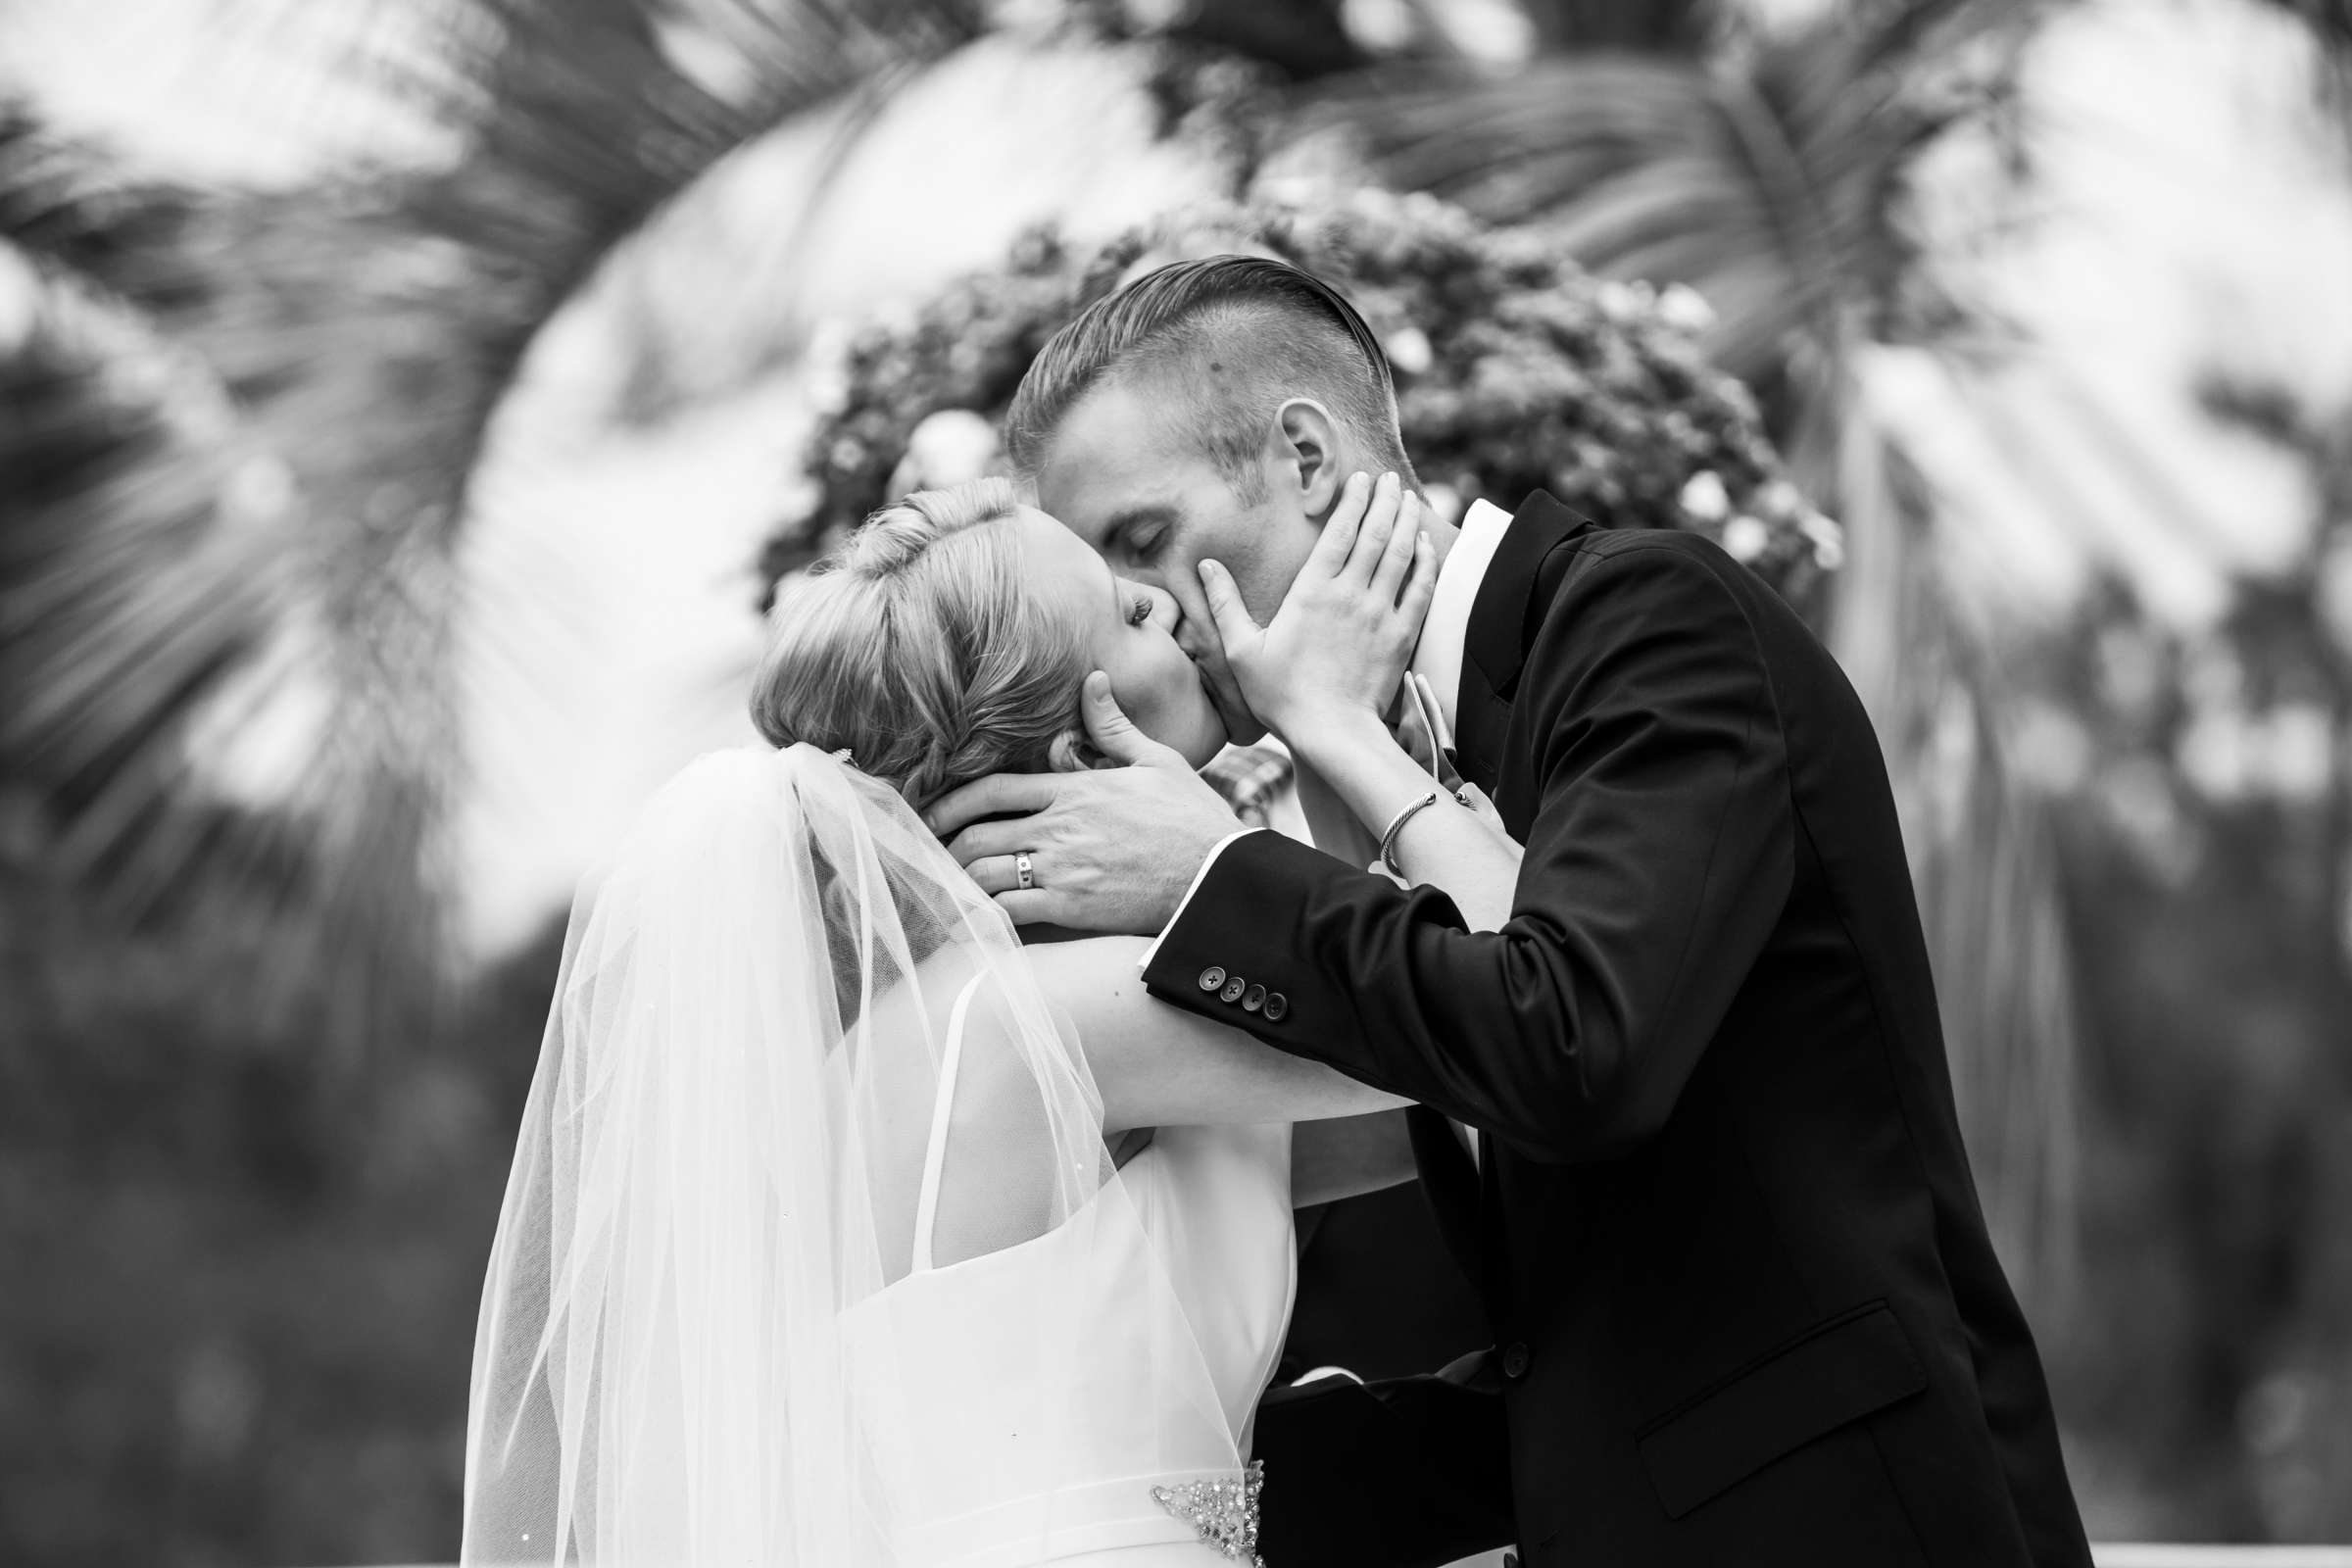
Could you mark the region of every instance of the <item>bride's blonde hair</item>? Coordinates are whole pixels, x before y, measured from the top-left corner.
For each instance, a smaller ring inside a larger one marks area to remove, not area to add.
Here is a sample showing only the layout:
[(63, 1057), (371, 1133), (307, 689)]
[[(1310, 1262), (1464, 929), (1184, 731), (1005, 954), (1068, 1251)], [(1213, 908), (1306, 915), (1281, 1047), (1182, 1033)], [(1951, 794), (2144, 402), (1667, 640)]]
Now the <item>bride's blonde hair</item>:
[(755, 681), (751, 713), (761, 735), (779, 748), (803, 741), (825, 751), (850, 750), (858, 768), (891, 784), (917, 808), (958, 784), (1000, 770), (1032, 771), (1082, 765), (1075, 723), (1081, 683), (1091, 668), (1083, 627), (1029, 586), (1017, 538), (1006, 526), (1021, 501), (1011, 480), (987, 478), (906, 496), (873, 514), (844, 545), (780, 590), (771, 614), (771, 640)]

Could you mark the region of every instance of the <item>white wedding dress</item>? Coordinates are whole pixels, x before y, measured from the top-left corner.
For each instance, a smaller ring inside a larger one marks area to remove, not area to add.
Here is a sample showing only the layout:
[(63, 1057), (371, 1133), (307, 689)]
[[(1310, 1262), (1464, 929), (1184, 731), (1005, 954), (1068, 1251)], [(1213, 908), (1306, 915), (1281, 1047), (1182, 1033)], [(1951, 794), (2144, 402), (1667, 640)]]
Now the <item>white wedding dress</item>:
[[(913, 1272), (853, 1310), (852, 1356), (895, 1368), (915, 1394), (901, 1406), (879, 1398), (876, 1441), (900, 1524), (897, 1560), (906, 1568), (1163, 1568), (1230, 1562), (1154, 1495), (1232, 1477), (1232, 1456), (1248, 1452), (1248, 1425), (1279, 1353), (1296, 1285), (1287, 1125), (1160, 1129), (1085, 1209), (1035, 1240), (942, 1266), (931, 1264), (929, 1245), (947, 1118), (939, 1115), (927, 1154)], [(952, 1095), (969, 987), (952, 1019), (942, 1095)], [(1061, 1284), (1082, 1278), (1093, 1287), (1085, 1298), (1047, 1298)], [(1055, 1429), (1054, 1408), (1082, 1410), (1084, 1420)]]
[(1280, 1350), (1295, 1283), (1287, 1126), (1165, 1129), (1114, 1169), (1085, 1054), (1039, 991), (1009, 924), (891, 790), (809, 748), (707, 756), (663, 788), (576, 909), (492, 1254), (474, 1358), (466, 1457), (465, 1563), (846, 1568), (1195, 1568), (1254, 1561), (1256, 1475), (1248, 1463), (1250, 1415)]

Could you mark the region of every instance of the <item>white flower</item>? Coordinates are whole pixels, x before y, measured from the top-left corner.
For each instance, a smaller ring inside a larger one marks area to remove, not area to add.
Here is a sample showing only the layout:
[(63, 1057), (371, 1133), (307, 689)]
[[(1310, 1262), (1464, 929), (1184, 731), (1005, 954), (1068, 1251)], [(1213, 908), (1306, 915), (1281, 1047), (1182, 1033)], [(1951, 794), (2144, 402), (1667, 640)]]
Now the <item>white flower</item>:
[(1729, 514), (1731, 508), (1727, 487), (1720, 475), (1711, 470), (1702, 470), (1690, 478), (1680, 492), (1678, 503), (1683, 512), (1696, 522), (1717, 522)]
[(2212, 708), (2199, 712), (2182, 728), (2176, 743), (2176, 762), (2205, 798), (2226, 802), (2243, 798), (2253, 783), (2253, 743), (2258, 739), (2246, 713), (2233, 708)]
[(1762, 555), (1770, 543), (1771, 535), (1769, 527), (1759, 519), (1743, 514), (1732, 517), (1725, 525), (1721, 537), (1722, 548), (1735, 559), (1744, 564), (1752, 562)]
[(2291, 802), (2310, 804), (2325, 798), (2331, 777), (2335, 746), (2333, 727), (2326, 710), (2316, 704), (2297, 702), (2275, 709), (2259, 731), (2255, 770), (2274, 795)]
[(1305, 161), (1301, 154), (1285, 160), (1285, 172), (1264, 173), (1251, 188), (1255, 196), (1275, 205), (1297, 207), (1306, 205), (1321, 196), (1327, 187), (1326, 178), (1312, 172), (1301, 172), (1287, 167), (1293, 163)]
[(1428, 370), (1434, 361), (1434, 351), (1426, 334), (1417, 327), (1407, 326), (1390, 335), (1383, 347), (1394, 368), (1406, 375), (1419, 375)]
[(1815, 564), (1824, 570), (1835, 571), (1842, 566), (1845, 557), (1845, 541), (1842, 526), (1819, 512), (1807, 507), (1799, 514), (1798, 530), (1813, 544)]
[(1417, 8), (1398, 0), (1342, 0), (1342, 25), (1352, 41), (1368, 52), (1376, 54), (1393, 53), (1409, 45), (1418, 24)]
[(1621, 281), (1608, 280), (1602, 282), (1596, 291), (1595, 298), (1603, 314), (1612, 319), (1623, 319), (1638, 310), (1642, 302), (1641, 293), (1634, 287)]
[(1677, 282), (1668, 285), (1659, 298), (1658, 309), (1661, 318), (1675, 328), (1693, 334), (1704, 331), (1714, 323), (1716, 317), (1713, 308), (1699, 292), (1684, 283)]
[(983, 416), (966, 409), (951, 409), (934, 412), (919, 422), (910, 433), (900, 470), (911, 474), (914, 488), (937, 488), (983, 476), (999, 453), (997, 431)]

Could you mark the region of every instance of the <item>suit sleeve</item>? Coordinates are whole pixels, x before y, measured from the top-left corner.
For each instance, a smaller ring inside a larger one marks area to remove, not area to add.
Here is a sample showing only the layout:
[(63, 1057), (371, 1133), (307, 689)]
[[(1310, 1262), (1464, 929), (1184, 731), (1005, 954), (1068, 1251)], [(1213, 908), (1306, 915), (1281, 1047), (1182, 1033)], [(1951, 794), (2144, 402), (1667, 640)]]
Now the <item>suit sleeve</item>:
[(1148, 987), (1170, 1002), (1246, 1028), (1269, 1044), (1439, 1109), (1539, 1159), (1565, 1162), (1620, 1156), (1659, 1129), (1784, 907), (1793, 875), (1793, 825), (1780, 719), (1755, 633), (1724, 573), (1740, 568), (1692, 544), (1657, 541), (1622, 551), (1568, 575), (1530, 649), (1514, 699), (1513, 734), (1530, 738), (1540, 795), (1509, 920), (1499, 932), (1471, 933), (1442, 891), (1400, 888), (1267, 832), (1233, 841), (1210, 867), (1145, 970)]

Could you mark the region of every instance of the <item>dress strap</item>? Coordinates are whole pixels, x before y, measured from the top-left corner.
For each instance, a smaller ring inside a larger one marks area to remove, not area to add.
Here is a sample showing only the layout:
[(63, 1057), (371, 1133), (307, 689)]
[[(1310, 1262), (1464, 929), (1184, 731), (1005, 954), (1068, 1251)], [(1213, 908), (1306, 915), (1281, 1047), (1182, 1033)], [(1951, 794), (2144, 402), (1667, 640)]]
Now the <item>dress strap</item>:
[(933, 1242), (939, 1187), (956, 1091), (960, 1053), (971, 1001), (987, 974), (975, 974), (960, 990), (951, 1011), (939, 1072), (939, 1083), (918, 1196), (910, 1267), (912, 1272), (926, 1272), (933, 1268)]

